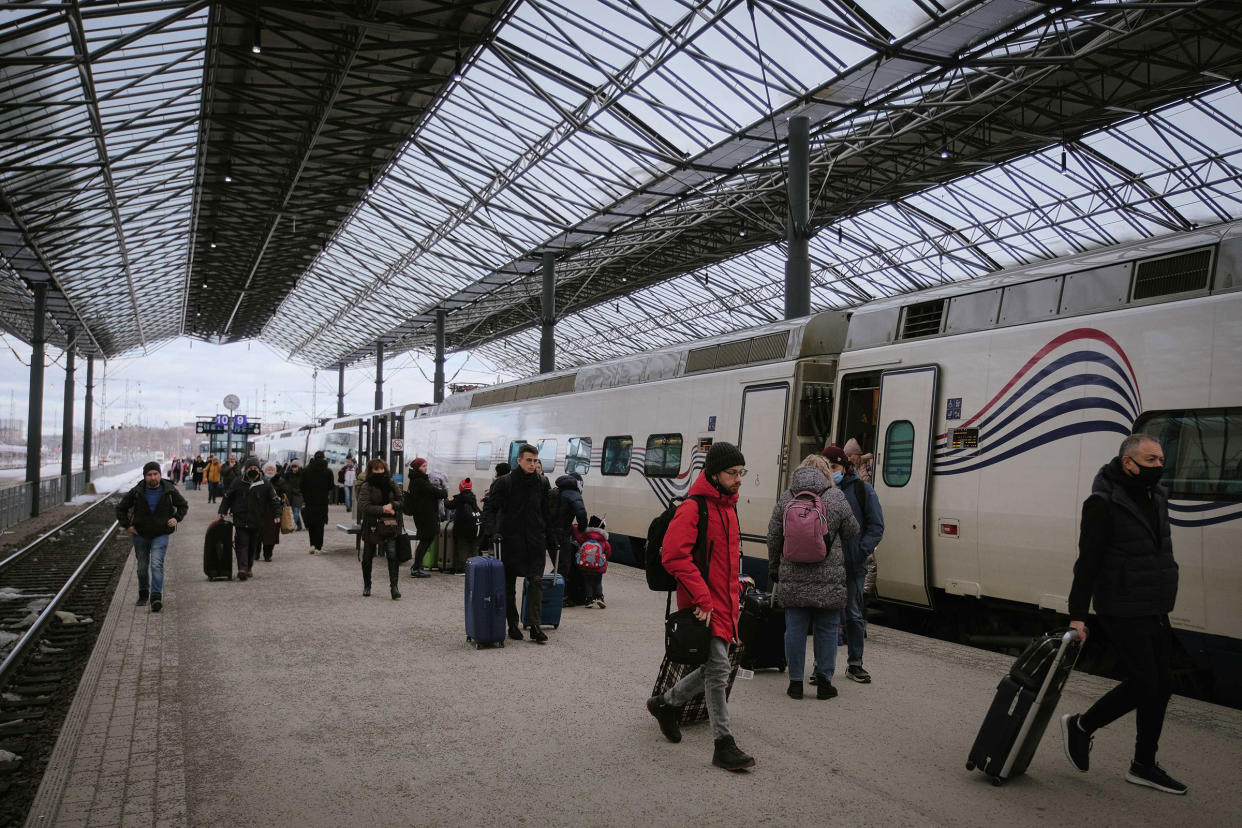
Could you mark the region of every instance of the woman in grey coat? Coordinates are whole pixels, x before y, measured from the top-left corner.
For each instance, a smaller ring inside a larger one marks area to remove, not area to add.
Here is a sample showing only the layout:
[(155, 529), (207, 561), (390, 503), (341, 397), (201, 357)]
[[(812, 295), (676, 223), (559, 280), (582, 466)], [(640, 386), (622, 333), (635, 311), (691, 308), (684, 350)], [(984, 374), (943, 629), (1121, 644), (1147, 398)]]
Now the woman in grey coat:
[[(808, 627), (814, 626), (813, 642), (817, 677), (817, 699), (830, 699), (838, 694), (831, 682), (834, 672), (841, 611), (846, 601), (845, 573), (842, 538), (851, 538), (858, 533), (858, 524), (842, 492), (808, 458), (792, 475), (790, 488), (779, 496), (768, 526), (769, 577), (773, 585), (773, 601), (784, 607), (786, 622), (785, 646), (790, 681), (787, 693), (793, 699), (802, 699)], [(827, 531), (824, 537), (828, 555), (818, 563), (802, 563), (785, 560), (785, 509), (798, 493), (805, 491), (813, 492), (820, 497)]]

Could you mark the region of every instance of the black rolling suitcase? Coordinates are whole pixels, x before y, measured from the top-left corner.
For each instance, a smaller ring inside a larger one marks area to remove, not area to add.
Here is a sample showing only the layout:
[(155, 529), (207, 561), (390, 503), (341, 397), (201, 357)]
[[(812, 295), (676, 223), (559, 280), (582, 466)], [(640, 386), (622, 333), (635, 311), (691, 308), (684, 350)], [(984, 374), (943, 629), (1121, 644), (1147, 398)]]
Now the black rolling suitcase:
[(971, 750), (966, 766), (968, 770), (981, 769), (997, 785), (1025, 772), (1055, 710), (1065, 683), (1079, 655), (1081, 644), (1075, 631), (1070, 630), (1063, 633), (1051, 633), (1034, 640), (1002, 679)]
[(738, 630), (741, 648), (738, 658), (739, 666), (747, 670), (774, 669), (782, 671), (786, 670), (785, 637), (785, 621), (783, 609), (774, 607), (771, 594), (751, 589), (746, 592), (742, 599)]
[(221, 518), (211, 524), (205, 534), (203, 571), (209, 580), (220, 578), (231, 580), (233, 575), (233, 560), (234, 556), (233, 539), (234, 528), (232, 523)]

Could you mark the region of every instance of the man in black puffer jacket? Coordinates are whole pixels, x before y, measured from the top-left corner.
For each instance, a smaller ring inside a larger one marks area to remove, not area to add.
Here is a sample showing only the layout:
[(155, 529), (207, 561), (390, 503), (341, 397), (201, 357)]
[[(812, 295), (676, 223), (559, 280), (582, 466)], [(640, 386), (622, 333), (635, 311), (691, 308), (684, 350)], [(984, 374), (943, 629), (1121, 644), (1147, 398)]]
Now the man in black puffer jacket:
[(164, 574), (164, 560), (170, 536), (188, 512), (188, 503), (171, 482), (161, 479), (160, 463), (152, 461), (144, 465), (143, 472), (144, 480), (124, 495), (115, 510), (118, 524), (131, 535), (136, 558), (139, 587), (137, 606), (145, 605), (150, 596), (152, 612), (161, 612)]
[(402, 509), (403, 513), (412, 516), (415, 525), (418, 543), (413, 555), (413, 561), (410, 572), (411, 576), (417, 578), (429, 577), (423, 568), (423, 559), (432, 544), (438, 538), (440, 525), (439, 515), (440, 503), (447, 498), (446, 490), (432, 481), (428, 473), (428, 462), (423, 458), (416, 458), (410, 463)]
[(485, 523), (501, 536), (501, 553), (505, 568), (507, 585), (506, 604), (510, 638), (522, 640), (519, 610), (516, 600), (516, 579), (523, 577), (531, 579), (527, 597), (530, 608), (530, 639), (540, 645), (548, 641), (538, 622), (543, 595), (542, 577), (548, 549), (555, 550), (555, 531), (549, 516), (548, 501), (545, 493), (546, 479), (537, 472), (538, 449), (525, 443), (519, 449), (518, 468), (496, 480), (485, 503)]
[(576, 520), (579, 532), (586, 532), (588, 516), (582, 494), (582, 475), (574, 470), (556, 479), (557, 498), (553, 516), (560, 550), (559, 554), (558, 569), (566, 580), (565, 606), (577, 606), (585, 603), (585, 584), (574, 559), (576, 548), (574, 541), (573, 526)]
[(1092, 598), (1099, 621), (1127, 678), (1082, 714), (1067, 714), (1060, 719), (1066, 755), (1077, 770), (1087, 772), (1093, 732), (1136, 709), (1137, 738), (1133, 760), (1125, 780), (1169, 793), (1184, 794), (1188, 787), (1170, 776), (1154, 761), (1171, 688), (1171, 659), (1173, 640), (1168, 614), (1174, 609), (1178, 584), (1178, 568), (1173, 556), (1168, 511), (1168, 491), (1159, 484), (1165, 458), (1160, 444), (1148, 435), (1133, 435), (1124, 439), (1118, 456), (1101, 469), (1083, 506), (1079, 549), (1069, 601), (1070, 625), (1084, 641), (1087, 635), (1086, 619)]

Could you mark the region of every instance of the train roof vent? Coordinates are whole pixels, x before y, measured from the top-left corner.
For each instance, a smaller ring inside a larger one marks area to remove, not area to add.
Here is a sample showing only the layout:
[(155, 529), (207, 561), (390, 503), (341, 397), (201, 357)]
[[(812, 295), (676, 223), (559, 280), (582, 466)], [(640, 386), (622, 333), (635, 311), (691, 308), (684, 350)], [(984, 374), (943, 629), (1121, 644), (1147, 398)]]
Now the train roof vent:
[(713, 345), (689, 350), (686, 361), (685, 374), (714, 369), (715, 365), (717, 346)]
[(1209, 247), (1136, 263), (1132, 296), (1132, 301), (1191, 291), (1206, 290), (1210, 284), (1213, 248)]
[(751, 339), (744, 339), (731, 342), (721, 343), (717, 348), (716, 363), (714, 367), (718, 369), (744, 365), (750, 360), (750, 351)]
[(751, 341), (749, 362), (758, 362), (785, 359), (788, 347), (790, 333), (788, 330), (754, 337)]
[(900, 339), (909, 339), (937, 334), (941, 331), (945, 305), (945, 299), (937, 299), (931, 301), (909, 305), (904, 308), (903, 320)]
[(497, 388), (477, 391), (473, 393), (470, 402), (470, 408), (476, 408), (514, 401), (516, 388), (512, 386), (504, 386)]
[(355, 428), (359, 426), (361, 421), (358, 419), (350, 419), (352, 420), (340, 421), (334, 424), (333, 429), (337, 430)]

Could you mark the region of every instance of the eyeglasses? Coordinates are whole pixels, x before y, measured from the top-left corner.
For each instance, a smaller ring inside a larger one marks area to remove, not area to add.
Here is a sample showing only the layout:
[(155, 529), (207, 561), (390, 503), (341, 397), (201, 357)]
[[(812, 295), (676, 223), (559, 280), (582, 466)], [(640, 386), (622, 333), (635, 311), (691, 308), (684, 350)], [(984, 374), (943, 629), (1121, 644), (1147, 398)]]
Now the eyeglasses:
[(746, 476), (749, 469), (743, 468), (738, 471), (734, 471), (729, 469), (724, 470), (720, 473), (729, 475), (735, 477), (742, 478)]

